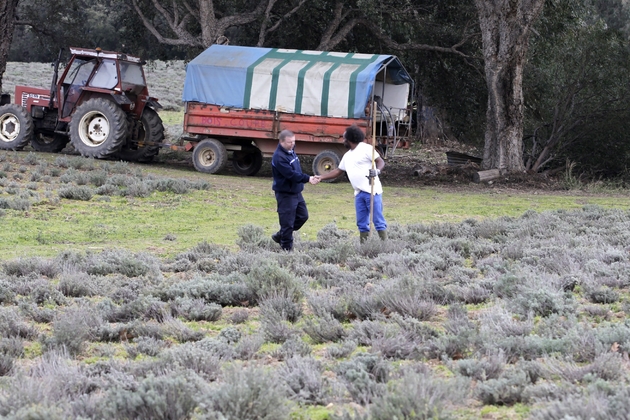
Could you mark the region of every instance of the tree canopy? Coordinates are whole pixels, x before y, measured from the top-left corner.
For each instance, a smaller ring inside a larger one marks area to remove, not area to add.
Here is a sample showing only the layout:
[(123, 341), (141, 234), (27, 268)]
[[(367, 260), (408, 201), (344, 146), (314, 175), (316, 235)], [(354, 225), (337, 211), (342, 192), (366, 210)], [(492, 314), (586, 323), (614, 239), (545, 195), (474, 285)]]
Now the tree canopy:
[[(629, 7), (624, 0), (446, 0), (438, 2), (427, 0), (97, 0), (0, 0), (0, 7), (14, 7), (13, 18), (0, 23), (2, 27), (16, 31), (11, 43), (6, 32), (3, 40), (11, 46), (7, 59), (15, 61), (53, 61), (60, 47), (71, 46), (119, 50), (151, 59), (190, 59), (212, 43), (271, 47), (396, 54), (415, 79), (414, 100), (421, 106), (431, 106), (445, 127), (445, 134), (484, 150), (485, 167), (535, 171), (554, 170), (565, 166), (568, 160), (582, 171), (609, 176), (623, 174), (629, 164), (630, 148), (625, 122), (628, 72)], [(0, 49), (0, 73), (4, 68)]]

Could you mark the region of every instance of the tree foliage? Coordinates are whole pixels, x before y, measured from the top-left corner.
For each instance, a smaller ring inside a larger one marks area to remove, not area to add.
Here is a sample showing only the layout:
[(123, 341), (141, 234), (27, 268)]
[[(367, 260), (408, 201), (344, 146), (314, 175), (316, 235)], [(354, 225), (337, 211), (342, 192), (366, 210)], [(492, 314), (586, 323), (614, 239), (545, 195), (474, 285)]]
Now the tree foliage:
[(576, 4), (570, 1), (558, 1), (550, 6), (539, 27), (540, 33), (533, 43), (531, 60), (525, 72), (527, 89), (526, 124), (524, 141), (526, 169), (534, 171), (563, 167), (568, 159), (578, 164), (581, 169), (596, 174), (609, 176), (622, 173), (628, 165), (630, 156), (630, 147), (627, 140), (630, 127), (627, 117), (629, 110), (628, 100), (630, 96), (630, 63), (627, 43), (623, 33), (608, 26), (594, 5), (586, 3)]
[[(625, 0), (544, 0), (543, 11), (532, 32), (525, 32), (522, 23), (504, 26), (505, 43), (488, 42), (489, 51), (508, 50), (530, 33), (529, 48), (497, 61), (484, 53), (480, 16), (485, 19), (482, 6), (493, 5), (504, 11), (512, 4), (522, 3), (522, 13), (534, 12), (531, 0), (512, 2), (500, 0), (221, 0), (49, 0), (0, 0), (0, 6), (17, 5), (13, 20), (0, 21), (4, 43), (10, 43), (8, 30), (15, 24), (15, 33), (8, 59), (12, 61), (52, 61), (61, 47), (71, 46), (123, 51), (151, 59), (191, 59), (213, 42), (226, 42), (236, 45), (394, 54), (399, 57), (415, 81), (413, 97), (420, 110), (429, 106), (443, 124), (444, 133), (468, 144), (493, 149), (499, 139), (509, 137), (514, 143), (515, 165), (535, 172), (563, 167), (568, 159), (584, 171), (609, 176), (625, 172), (630, 154), (627, 121), (628, 40), (630, 36), (629, 6)], [(488, 99), (497, 98), (497, 87), (507, 87), (503, 98), (510, 108), (509, 124), (497, 125), (497, 113), (488, 112)], [(510, 95), (518, 93), (519, 86), (513, 78), (523, 73), (522, 96), (509, 105)], [(504, 165), (498, 156), (485, 160), (488, 167)], [(501, 74), (487, 71), (500, 68), (508, 71)], [(494, 135), (485, 136), (486, 123)], [(0, 75), (4, 67), (0, 50)], [(509, 31), (518, 36), (509, 41)]]

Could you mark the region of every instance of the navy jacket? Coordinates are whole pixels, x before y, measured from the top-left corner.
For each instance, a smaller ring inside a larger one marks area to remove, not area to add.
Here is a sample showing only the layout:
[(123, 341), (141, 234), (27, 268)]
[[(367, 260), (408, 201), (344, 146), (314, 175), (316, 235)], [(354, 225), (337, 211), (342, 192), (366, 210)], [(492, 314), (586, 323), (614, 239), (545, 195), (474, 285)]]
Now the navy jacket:
[(310, 176), (302, 172), (299, 160), (294, 151), (287, 152), (279, 143), (273, 155), (271, 163), (272, 167), (273, 182), (272, 189), (277, 192), (286, 193), (299, 193), (305, 188), (303, 184), (309, 181)]

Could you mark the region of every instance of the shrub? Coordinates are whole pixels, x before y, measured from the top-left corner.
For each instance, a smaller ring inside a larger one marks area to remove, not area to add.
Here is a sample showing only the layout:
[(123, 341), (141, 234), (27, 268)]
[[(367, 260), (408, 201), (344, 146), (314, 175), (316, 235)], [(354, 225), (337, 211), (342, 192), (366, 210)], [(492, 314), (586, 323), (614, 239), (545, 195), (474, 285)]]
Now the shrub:
[(18, 337), (27, 339), (31, 339), (37, 336), (37, 330), (25, 322), (23, 318), (16, 309), (15, 307), (0, 307), (0, 336), (7, 338)]
[(285, 320), (281, 314), (275, 311), (266, 311), (261, 314), (261, 319), (262, 329), (266, 340), (275, 343), (282, 343), (298, 334), (297, 329), (292, 326), (289, 322)]
[(181, 373), (158, 376), (151, 375), (143, 379), (132, 390), (121, 386), (113, 388), (105, 395), (101, 404), (103, 418), (166, 419), (178, 419), (190, 417), (198, 404), (198, 399), (205, 388), (202, 382), (194, 375), (181, 372)]
[(161, 356), (161, 360), (168, 366), (174, 367), (178, 369), (189, 369), (208, 381), (212, 381), (216, 380), (220, 373), (221, 357), (209, 349), (195, 343), (186, 343), (184, 344), (162, 352)]
[(346, 340), (339, 344), (332, 344), (326, 347), (326, 353), (328, 357), (335, 358), (343, 358), (347, 357), (355, 351), (357, 347), (356, 341), (352, 340)]
[(226, 276), (216, 275), (212, 275), (208, 277), (195, 276), (191, 280), (166, 286), (156, 292), (163, 300), (167, 300), (185, 296), (193, 298), (201, 298), (208, 302), (216, 303), (223, 306), (237, 306), (246, 305), (251, 302), (255, 302), (255, 297), (250, 289), (245, 283), (244, 276), (238, 273), (233, 273)]
[(24, 350), (24, 343), (22, 339), (18, 337), (6, 337), (0, 339), (0, 353), (8, 355), (15, 357), (19, 357), (23, 356)]
[(379, 354), (388, 359), (408, 359), (417, 357), (419, 355), (418, 346), (414, 339), (408, 334), (404, 332), (393, 335), (388, 335), (380, 337), (377, 337), (371, 340), (371, 351)]
[(71, 307), (57, 314), (53, 322), (53, 331), (52, 338), (47, 344), (53, 347), (61, 347), (67, 349), (71, 354), (76, 355), (82, 351), (86, 341), (90, 340), (94, 338), (102, 323), (102, 319), (91, 309), (84, 307)]
[(303, 357), (297, 356), (287, 359), (285, 362), (278, 370), (279, 376), (283, 379), (287, 386), (289, 397), (300, 402), (314, 404), (321, 404), (324, 400), (324, 383), (321, 374), (322, 369), (320, 363), (311, 357)]
[(152, 272), (159, 273), (159, 265), (155, 257), (148, 254), (139, 253), (134, 255), (124, 250), (118, 249), (103, 250), (100, 254), (90, 254), (86, 263), (86, 271), (90, 274), (103, 276), (108, 274), (119, 273), (127, 277), (138, 277)]
[(619, 379), (623, 374), (623, 362), (620, 353), (603, 353), (595, 358), (592, 363), (585, 365), (578, 365), (572, 362), (559, 360), (549, 359), (546, 360), (545, 369), (547, 374), (553, 377), (557, 376), (570, 383), (577, 383), (595, 378), (599, 378), (608, 381), (614, 381)]
[(272, 352), (272, 356), (280, 360), (285, 360), (292, 357), (299, 356), (305, 357), (311, 355), (312, 349), (310, 345), (297, 336), (293, 336), (288, 339), (277, 349)]
[(166, 347), (166, 343), (164, 341), (156, 339), (152, 337), (137, 337), (133, 339), (133, 345), (124, 345), (128, 355), (131, 359), (135, 359), (137, 355), (142, 354), (153, 357), (158, 356), (161, 351)]
[(237, 244), (242, 250), (256, 250), (261, 248), (266, 249), (277, 249), (277, 245), (275, 243), (269, 236), (264, 233), (264, 229), (259, 226), (251, 224), (247, 224), (240, 227), (237, 232), (238, 237)]
[(118, 187), (110, 184), (106, 184), (98, 187), (95, 191), (96, 194), (104, 196), (111, 196), (119, 193), (120, 191)]
[(213, 303), (207, 303), (204, 299), (198, 298), (193, 299), (189, 298), (178, 298), (173, 302), (171, 304), (171, 311), (174, 316), (180, 316), (188, 320), (195, 321), (203, 320), (208, 321), (215, 321), (221, 318), (222, 312), (222, 308), (220, 305)]
[(68, 186), (70, 187), (61, 188), (58, 193), (59, 197), (62, 198), (74, 200), (88, 201), (92, 198), (94, 193), (91, 187), (83, 186)]
[(506, 360), (503, 353), (500, 352), (493, 355), (488, 356), (481, 359), (464, 359), (460, 360), (455, 363), (455, 370), (461, 375), (472, 378), (479, 381), (485, 381), (489, 379), (497, 379), (503, 371)]
[(346, 296), (348, 311), (357, 318), (361, 320), (372, 319), (378, 318), (382, 313), (386, 306), (382, 303), (381, 297), (374, 292), (368, 289), (361, 289), (359, 290), (354, 290), (346, 292)]
[(92, 296), (97, 293), (98, 287), (93, 277), (89, 276), (87, 273), (75, 272), (66, 272), (61, 277), (58, 286), (59, 290), (67, 297), (75, 297)]
[(3, 270), (7, 275), (12, 276), (24, 277), (30, 274), (36, 274), (45, 276), (51, 279), (55, 277), (59, 272), (59, 267), (55, 261), (48, 260), (38, 257), (33, 257), (31, 258), (19, 258), (15, 260), (6, 261), (2, 263)]
[(324, 317), (310, 318), (306, 318), (303, 330), (316, 344), (327, 342), (337, 342), (346, 336), (346, 332), (340, 322), (336, 319), (329, 315), (322, 316)]
[(603, 287), (592, 288), (586, 292), (586, 295), (590, 301), (594, 303), (605, 304), (613, 303), (619, 301), (619, 293), (611, 288), (605, 286), (601, 286)]
[(498, 379), (491, 379), (477, 384), (476, 393), (477, 397), (485, 404), (500, 405), (511, 405), (523, 401), (523, 392), (525, 388), (532, 383), (528, 375), (525, 371), (515, 368), (504, 372)]
[(378, 356), (373, 354), (362, 353), (357, 355), (350, 361), (339, 363), (336, 368), (337, 374), (343, 379), (350, 394), (354, 401), (365, 405), (373, 401), (375, 397), (382, 395), (385, 391), (385, 384), (389, 377), (390, 370), (389, 365)]
[(302, 314), (302, 309), (301, 304), (297, 303), (290, 297), (285, 295), (281, 292), (271, 292), (259, 301), (260, 313), (263, 318), (270, 318), (286, 320), (293, 323), (297, 321)]
[(417, 419), (446, 418), (454, 414), (448, 410), (448, 404), (457, 404), (463, 402), (469, 393), (469, 382), (462, 378), (448, 380), (436, 378), (425, 372), (420, 373), (410, 370), (406, 370), (400, 379), (392, 383), (384, 394), (376, 398), (371, 407), (371, 418), (376, 420), (405, 419), (419, 418)]
[(9, 281), (0, 279), (0, 304), (10, 304), (14, 302), (15, 292), (11, 288)]
[(234, 311), (230, 317), (230, 322), (234, 323), (235, 324), (240, 324), (246, 322), (249, 318), (249, 313), (247, 309), (238, 309)]
[(371, 345), (375, 339), (387, 336), (391, 337), (397, 335), (400, 331), (400, 327), (394, 324), (375, 321), (356, 321), (352, 323), (352, 328), (349, 333), (349, 338), (357, 341), (358, 345)]
[[(167, 191), (171, 192), (175, 194), (184, 194), (188, 193), (190, 189), (193, 185), (188, 181), (184, 179), (161, 178), (157, 180), (152, 181), (152, 187), (157, 190), (163, 192)], [(203, 189), (208, 189), (206, 188), (200, 188)]]
[[(259, 334), (255, 334), (246, 336), (239, 341), (234, 350), (235, 352), (235, 358), (242, 360), (249, 360), (255, 357), (256, 354), (264, 343), (264, 337)], [(289, 340), (283, 344), (283, 345), (290, 341)]]
[(205, 404), (205, 418), (219, 418), (249, 420), (280, 420), (289, 418), (289, 412), (285, 396), (285, 391), (275, 374), (258, 367), (252, 367), (246, 368), (234, 366), (227, 368), (222, 382), (213, 390)]
[(236, 343), (241, 339), (242, 335), (240, 331), (236, 328), (231, 326), (229, 327), (223, 328), (220, 332), (218, 337), (226, 342), (231, 344)]
[(299, 302), (303, 295), (303, 286), (290, 272), (281, 267), (275, 261), (270, 261), (262, 264), (253, 266), (247, 275), (245, 280), (247, 285), (259, 302), (267, 296), (278, 295), (286, 296), (294, 302)]
[(315, 315), (320, 317), (331, 316), (341, 322), (348, 321), (348, 314), (347, 305), (344, 299), (338, 296), (333, 292), (326, 290), (320, 290), (307, 293), (307, 303)]
[(130, 197), (138, 197), (142, 198), (147, 197), (151, 194), (152, 190), (147, 184), (141, 181), (137, 181), (129, 184), (127, 187), (120, 190), (120, 195)]

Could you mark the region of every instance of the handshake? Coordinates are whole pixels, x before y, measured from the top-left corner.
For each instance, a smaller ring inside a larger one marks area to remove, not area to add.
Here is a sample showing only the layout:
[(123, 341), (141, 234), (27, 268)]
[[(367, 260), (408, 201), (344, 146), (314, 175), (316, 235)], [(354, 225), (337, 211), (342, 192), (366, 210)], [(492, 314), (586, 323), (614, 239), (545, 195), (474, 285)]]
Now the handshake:
[(318, 175), (314, 175), (316, 176), (310, 176), (309, 181), (310, 184), (314, 185), (318, 184), (321, 180), (321, 177)]

